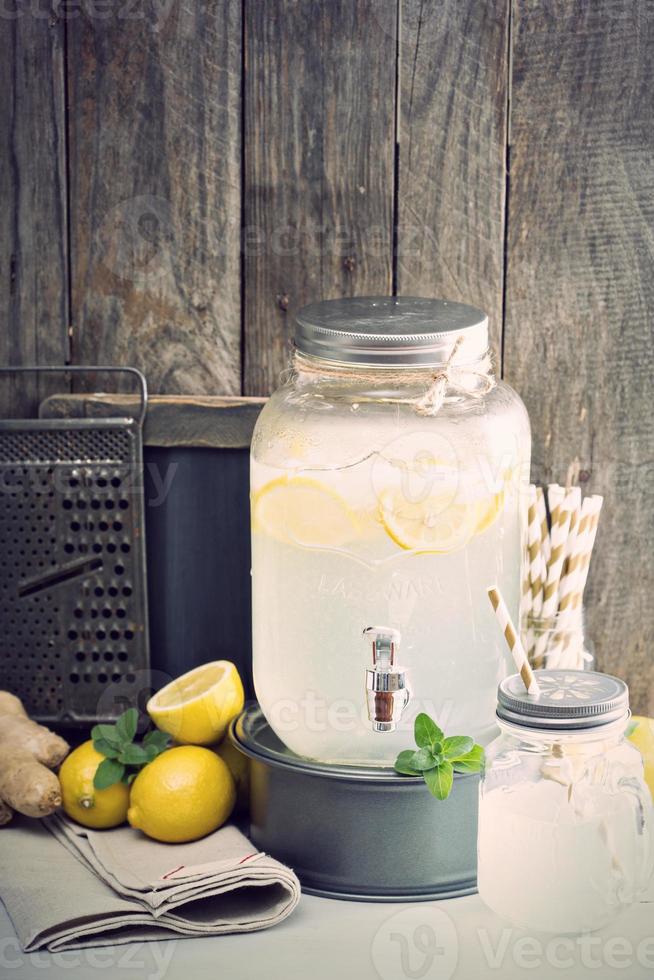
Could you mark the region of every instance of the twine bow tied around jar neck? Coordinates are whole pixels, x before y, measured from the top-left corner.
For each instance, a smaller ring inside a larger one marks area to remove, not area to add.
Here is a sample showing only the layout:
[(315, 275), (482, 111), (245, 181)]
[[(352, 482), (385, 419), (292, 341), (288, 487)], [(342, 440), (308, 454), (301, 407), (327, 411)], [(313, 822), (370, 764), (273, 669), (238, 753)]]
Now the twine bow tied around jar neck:
[(472, 365), (455, 365), (454, 360), (464, 338), (461, 334), (456, 340), (443, 366), (429, 375), (425, 370), (394, 370), (390, 368), (356, 370), (347, 365), (341, 365), (310, 359), (296, 349), (293, 355), (293, 369), (299, 377), (334, 379), (349, 381), (369, 382), (372, 377), (388, 386), (424, 386), (427, 381), (427, 388), (418, 397), (393, 400), (401, 403), (412, 405), (416, 413), (423, 416), (434, 416), (440, 411), (448, 390), (459, 391), (470, 397), (481, 397), (489, 392), (496, 384), (492, 369), (491, 355), (487, 353)]

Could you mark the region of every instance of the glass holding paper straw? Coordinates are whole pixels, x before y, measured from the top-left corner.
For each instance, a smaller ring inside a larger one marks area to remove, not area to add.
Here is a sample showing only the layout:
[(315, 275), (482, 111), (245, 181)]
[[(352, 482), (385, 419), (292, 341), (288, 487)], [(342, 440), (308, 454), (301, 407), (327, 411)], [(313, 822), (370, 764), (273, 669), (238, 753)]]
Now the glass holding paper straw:
[(478, 886), (480, 897), (495, 912), (523, 928), (572, 934), (598, 929), (611, 922), (623, 909), (638, 900), (647, 885), (652, 868), (652, 798), (645, 783), (641, 754), (625, 738), (629, 715), (627, 686), (617, 678), (590, 671), (539, 670), (535, 672), (540, 691), (538, 699), (527, 693), (519, 673), (508, 678), (499, 685), (497, 717), (501, 733), (486, 750), (486, 765), (480, 789), (478, 852)]
[(551, 483), (546, 491), (533, 485), (529, 489), (528, 528), (528, 545), (522, 594), (520, 630), (529, 661), (536, 668), (588, 669), (592, 664), (593, 658), (584, 637), (583, 599), (603, 498), (595, 494), (582, 500), (581, 491), (578, 487), (565, 488)]

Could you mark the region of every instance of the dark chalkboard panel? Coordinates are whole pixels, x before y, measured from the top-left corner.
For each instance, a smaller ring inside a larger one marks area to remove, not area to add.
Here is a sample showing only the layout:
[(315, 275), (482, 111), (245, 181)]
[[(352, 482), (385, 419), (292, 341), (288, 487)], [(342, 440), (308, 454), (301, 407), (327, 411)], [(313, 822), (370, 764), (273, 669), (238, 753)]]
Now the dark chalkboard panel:
[(157, 687), (193, 667), (212, 660), (226, 659), (236, 663), (246, 688), (246, 696), (253, 696), (251, 661), (251, 601), (249, 485), (249, 449), (145, 448), (146, 545), (147, 549), (151, 661), (158, 674), (154, 679)]

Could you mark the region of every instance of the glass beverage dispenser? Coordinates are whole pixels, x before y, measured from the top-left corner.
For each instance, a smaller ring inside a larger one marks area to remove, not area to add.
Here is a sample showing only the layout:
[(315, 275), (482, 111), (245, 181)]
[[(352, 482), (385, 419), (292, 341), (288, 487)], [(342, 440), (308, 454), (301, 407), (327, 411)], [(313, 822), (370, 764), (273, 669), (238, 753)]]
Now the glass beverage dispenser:
[(527, 498), (519, 489), (529, 483), (530, 433), (527, 412), (514, 390), (494, 377), (488, 350), (488, 321), (481, 311), (460, 303), (409, 297), (373, 297), (320, 302), (304, 308), (297, 317), (293, 370), (263, 409), (253, 436), (251, 466), (253, 591), (253, 666), (257, 698), (274, 732), (298, 755), (329, 763), (388, 767), (411, 742), (412, 721), (420, 710), (429, 713), (447, 733), (470, 735), (482, 743), (493, 736), (497, 685), (506, 674), (506, 654), (485, 590), (496, 583), (517, 622)]

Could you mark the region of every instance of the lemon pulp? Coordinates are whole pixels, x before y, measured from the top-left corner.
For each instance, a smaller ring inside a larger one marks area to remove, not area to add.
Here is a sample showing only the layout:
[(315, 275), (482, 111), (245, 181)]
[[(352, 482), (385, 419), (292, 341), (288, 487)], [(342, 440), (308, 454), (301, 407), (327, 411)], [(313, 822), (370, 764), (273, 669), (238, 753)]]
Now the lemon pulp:
[(159, 729), (171, 735), (178, 743), (197, 745), (209, 745), (222, 739), (230, 723), (243, 710), (244, 694), (242, 683), (235, 665), (228, 661), (214, 661), (200, 666), (179, 677), (149, 699), (146, 710)]

